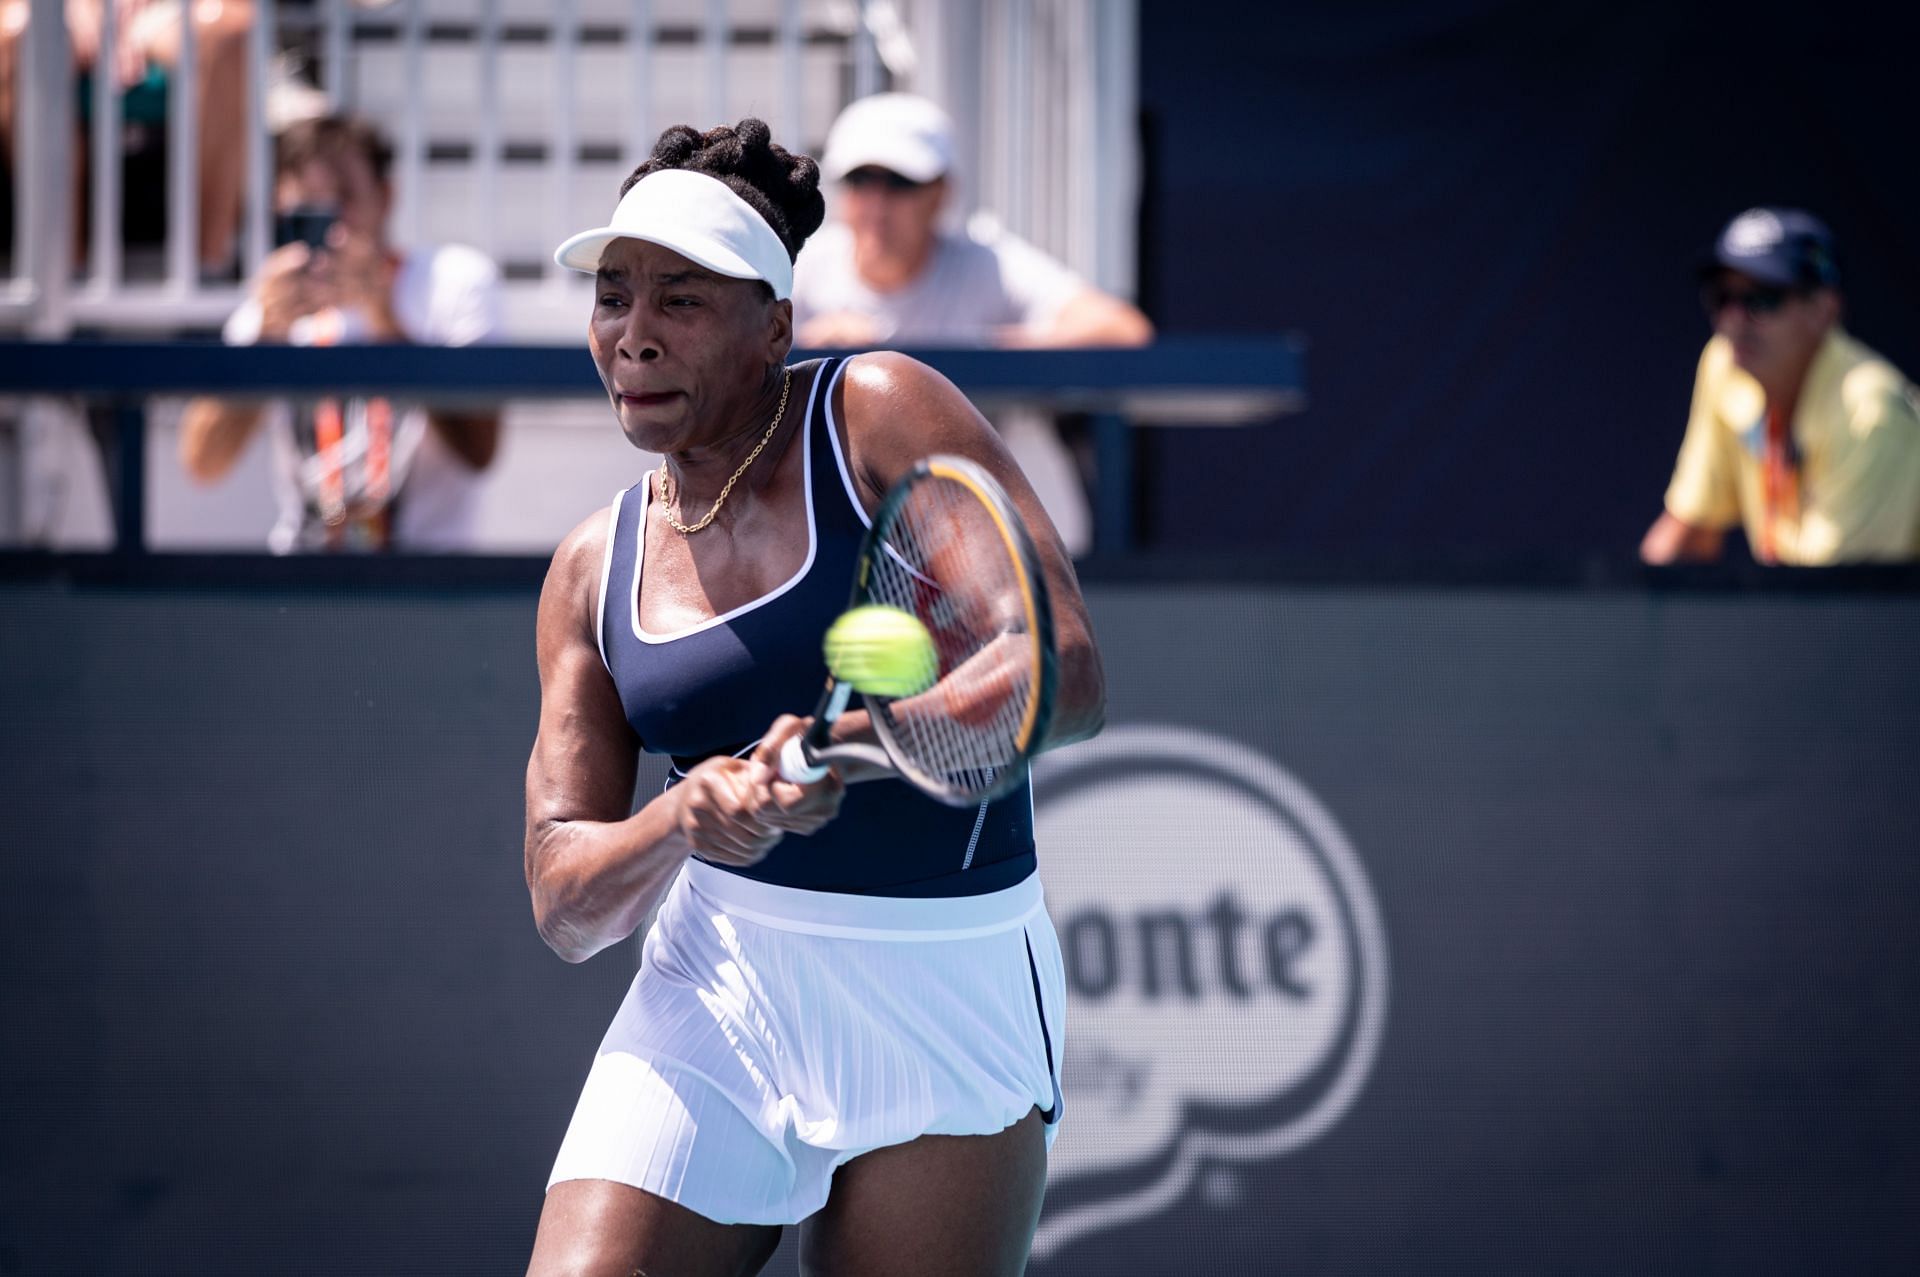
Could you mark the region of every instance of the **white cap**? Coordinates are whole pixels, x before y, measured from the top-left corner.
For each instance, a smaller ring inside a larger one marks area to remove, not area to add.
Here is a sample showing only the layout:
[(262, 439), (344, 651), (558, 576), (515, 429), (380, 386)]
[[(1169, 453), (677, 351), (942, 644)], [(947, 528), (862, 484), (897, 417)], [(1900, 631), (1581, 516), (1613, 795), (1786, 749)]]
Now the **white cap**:
[(681, 169), (662, 169), (648, 175), (632, 186), (620, 201), (608, 225), (578, 233), (565, 241), (553, 254), (558, 265), (591, 274), (598, 270), (603, 249), (616, 238), (632, 238), (659, 244), (708, 269), (727, 277), (762, 280), (771, 287), (777, 300), (791, 297), (794, 265), (783, 243), (765, 219), (723, 182), (707, 174)]
[(869, 166), (887, 169), (915, 182), (929, 182), (946, 174), (953, 162), (953, 132), (950, 118), (930, 100), (908, 94), (884, 93), (861, 98), (850, 104), (832, 125), (826, 141), (822, 168), (828, 179), (838, 181), (856, 169)]

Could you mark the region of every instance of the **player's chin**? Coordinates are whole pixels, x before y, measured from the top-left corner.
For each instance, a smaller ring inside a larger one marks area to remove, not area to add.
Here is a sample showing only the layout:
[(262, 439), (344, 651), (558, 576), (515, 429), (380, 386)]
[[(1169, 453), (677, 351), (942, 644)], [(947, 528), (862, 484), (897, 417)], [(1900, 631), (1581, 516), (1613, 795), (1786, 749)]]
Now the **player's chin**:
[(643, 451), (659, 453), (669, 450), (684, 434), (682, 428), (686, 415), (686, 401), (684, 396), (674, 396), (668, 399), (644, 402), (622, 397), (616, 399), (616, 411), (623, 434), (633, 446)]

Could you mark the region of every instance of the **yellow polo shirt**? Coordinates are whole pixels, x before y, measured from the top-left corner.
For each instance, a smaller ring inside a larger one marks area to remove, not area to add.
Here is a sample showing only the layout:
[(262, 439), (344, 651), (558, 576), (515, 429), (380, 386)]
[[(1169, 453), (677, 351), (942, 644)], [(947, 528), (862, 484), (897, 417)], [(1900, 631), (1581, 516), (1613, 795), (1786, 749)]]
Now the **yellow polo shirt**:
[[(1776, 555), (1782, 564), (1810, 566), (1920, 558), (1920, 414), (1911, 385), (1895, 367), (1836, 327), (1828, 334), (1811, 364), (1790, 427), (1800, 458), (1799, 509), (1778, 511), (1772, 528)], [(1720, 529), (1742, 522), (1751, 545), (1760, 546), (1765, 517), (1765, 397), (1759, 383), (1733, 363), (1731, 344), (1717, 335), (1708, 342), (1699, 363), (1687, 431), (1665, 500), (1666, 510), (1691, 526)]]

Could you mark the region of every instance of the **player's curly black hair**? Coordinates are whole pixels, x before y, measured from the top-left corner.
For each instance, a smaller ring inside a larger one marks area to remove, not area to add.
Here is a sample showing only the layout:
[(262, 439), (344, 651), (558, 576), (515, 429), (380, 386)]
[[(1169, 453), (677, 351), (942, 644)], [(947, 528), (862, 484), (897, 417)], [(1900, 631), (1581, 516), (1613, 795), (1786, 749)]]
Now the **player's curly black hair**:
[(656, 142), (651, 157), (635, 169), (620, 188), (622, 197), (642, 178), (664, 169), (687, 169), (720, 179), (766, 220), (793, 258), (824, 220), (825, 208), (820, 189), (820, 171), (813, 157), (792, 153), (772, 142), (768, 124), (750, 116), (731, 126), (721, 125), (702, 133), (684, 124), (665, 129)]

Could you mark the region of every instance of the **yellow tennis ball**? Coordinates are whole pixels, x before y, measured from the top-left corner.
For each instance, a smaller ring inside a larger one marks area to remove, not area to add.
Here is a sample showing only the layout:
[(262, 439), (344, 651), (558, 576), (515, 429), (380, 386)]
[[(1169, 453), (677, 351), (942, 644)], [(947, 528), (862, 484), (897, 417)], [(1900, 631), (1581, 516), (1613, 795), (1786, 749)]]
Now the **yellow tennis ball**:
[(931, 634), (915, 615), (895, 607), (873, 604), (853, 608), (836, 619), (825, 636), (824, 649), (827, 664), (834, 677), (864, 693), (893, 697), (910, 696), (926, 690), (938, 680), (939, 660)]

